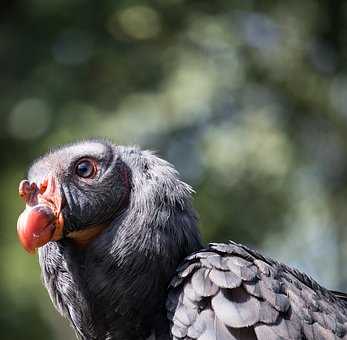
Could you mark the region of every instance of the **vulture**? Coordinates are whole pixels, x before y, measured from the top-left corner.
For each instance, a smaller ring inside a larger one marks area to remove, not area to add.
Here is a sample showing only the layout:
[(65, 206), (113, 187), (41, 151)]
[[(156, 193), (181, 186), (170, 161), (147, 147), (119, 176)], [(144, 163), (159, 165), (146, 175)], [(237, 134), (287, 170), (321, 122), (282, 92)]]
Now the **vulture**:
[(28, 172), (27, 179), (21, 180), (19, 191), (27, 206), (18, 219), (17, 230), (21, 245), (30, 253), (38, 252), (43, 282), (56, 309), (70, 322), (79, 340), (244, 340), (347, 339), (347, 295), (326, 289), (304, 273), (276, 261), (233, 241), (203, 245), (199, 235), (197, 215), (192, 206), (192, 188), (182, 181), (173, 166), (150, 151), (144, 151), (136, 147), (119, 146), (103, 140), (87, 140), (64, 146), (49, 152), (34, 162)]

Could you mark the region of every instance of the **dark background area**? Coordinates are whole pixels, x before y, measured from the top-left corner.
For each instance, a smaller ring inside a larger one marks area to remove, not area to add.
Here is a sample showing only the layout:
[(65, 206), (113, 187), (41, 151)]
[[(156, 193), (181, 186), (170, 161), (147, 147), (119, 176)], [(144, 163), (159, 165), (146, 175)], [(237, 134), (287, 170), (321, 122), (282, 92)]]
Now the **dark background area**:
[(0, 140), (1, 147), (0, 250), (0, 319), (1, 339), (74, 339), (71, 330), (53, 309), (46, 292), (41, 285), (37, 257), (28, 256), (18, 245), (16, 233), (16, 220), (23, 206), (17, 195), (17, 187), (31, 161), (42, 153), (59, 144), (88, 137), (107, 137), (120, 144), (134, 144), (153, 149), (176, 166), (184, 179), (196, 189), (195, 206), (199, 211), (203, 236), (206, 241), (225, 241), (229, 239), (245, 243), (305, 271), (329, 288), (347, 290), (347, 237), (346, 233), (347, 209), (347, 7), (346, 1), (281, 1), (221, 0), (209, 1), (163, 0), (150, 1), (110, 0), (93, 1), (81, 0), (2, 0), (0, 4)]

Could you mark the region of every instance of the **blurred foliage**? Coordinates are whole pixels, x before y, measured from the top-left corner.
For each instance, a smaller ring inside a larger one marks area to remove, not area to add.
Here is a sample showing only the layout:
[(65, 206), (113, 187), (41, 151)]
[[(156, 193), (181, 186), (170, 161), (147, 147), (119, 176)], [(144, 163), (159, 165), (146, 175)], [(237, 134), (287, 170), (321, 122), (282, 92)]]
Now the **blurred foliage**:
[(17, 216), (23, 207), (16, 195), (18, 183), (32, 159), (53, 146), (80, 138), (95, 136), (108, 137), (121, 144), (136, 144), (156, 150), (179, 168), (184, 179), (196, 188), (195, 205), (200, 214), (203, 235), (206, 241), (236, 240), (262, 249), (267, 253), (308, 272), (331, 288), (347, 289), (347, 277), (344, 266), (347, 259), (346, 234), (347, 148), (347, 7), (345, 1), (286, 1), (218, 0), (214, 1), (158, 0), (151, 1), (113, 0), (90, 1), (82, 0), (2, 0), (0, 4), (0, 140), (3, 165), (0, 178), (3, 190), (1, 201), (0, 324), (3, 339), (74, 339), (72, 332), (54, 310), (40, 282), (37, 260), (26, 255), (18, 245), (15, 229)]

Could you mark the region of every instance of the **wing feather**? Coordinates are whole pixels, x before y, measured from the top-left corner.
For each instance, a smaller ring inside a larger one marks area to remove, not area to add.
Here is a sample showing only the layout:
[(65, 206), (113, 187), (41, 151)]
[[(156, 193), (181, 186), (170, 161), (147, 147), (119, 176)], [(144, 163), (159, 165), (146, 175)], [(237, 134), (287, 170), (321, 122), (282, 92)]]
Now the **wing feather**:
[(209, 276), (210, 270), (208, 269), (201, 269), (196, 271), (193, 275), (191, 279), (191, 282), (192, 286), (196, 293), (204, 297), (211, 296), (215, 294), (218, 290), (218, 286), (213, 283), (210, 279)]
[(167, 301), (168, 318), (171, 322), (171, 332), (173, 339), (198, 340), (286, 340), (347, 339), (347, 301), (322, 287), (308, 276), (296, 270), (267, 258), (244, 246), (231, 242), (227, 244), (212, 244), (206, 249), (192, 255), (178, 268), (178, 272), (172, 283)]
[(217, 317), (230, 327), (239, 328), (247, 327), (253, 325), (259, 321), (260, 309), (260, 302), (255, 298), (245, 293), (245, 291), (241, 288), (236, 288), (231, 290), (220, 290), (217, 295), (212, 298), (211, 303), (212, 307), (215, 312)]
[(234, 288), (238, 287), (242, 284), (242, 280), (241, 278), (230, 271), (221, 271), (217, 269), (212, 269), (209, 274), (209, 277), (212, 282), (217, 286), (223, 288)]

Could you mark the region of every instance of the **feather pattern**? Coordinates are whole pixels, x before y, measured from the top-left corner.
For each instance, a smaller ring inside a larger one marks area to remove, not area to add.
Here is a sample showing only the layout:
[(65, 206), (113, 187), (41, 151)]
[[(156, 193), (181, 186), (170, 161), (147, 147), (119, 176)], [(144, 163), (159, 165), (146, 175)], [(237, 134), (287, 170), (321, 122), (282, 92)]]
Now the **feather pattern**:
[[(226, 244), (210, 244), (207, 248), (188, 257), (177, 273), (174, 282), (181, 282), (171, 287), (167, 304), (167, 309), (171, 308), (172, 314), (168, 316), (171, 322), (171, 331), (174, 340), (190, 339), (203, 340), (297, 340), (301, 339), (312, 340), (323, 339), (333, 340), (347, 339), (347, 304), (343, 298), (340, 299), (338, 293), (331, 292), (322, 287), (308, 276), (296, 270), (265, 257), (251, 249), (233, 242)], [(194, 318), (182, 318), (182, 304), (187, 308), (183, 310), (188, 313), (187, 309), (194, 310)], [(174, 304), (179, 307), (173, 309)]]

